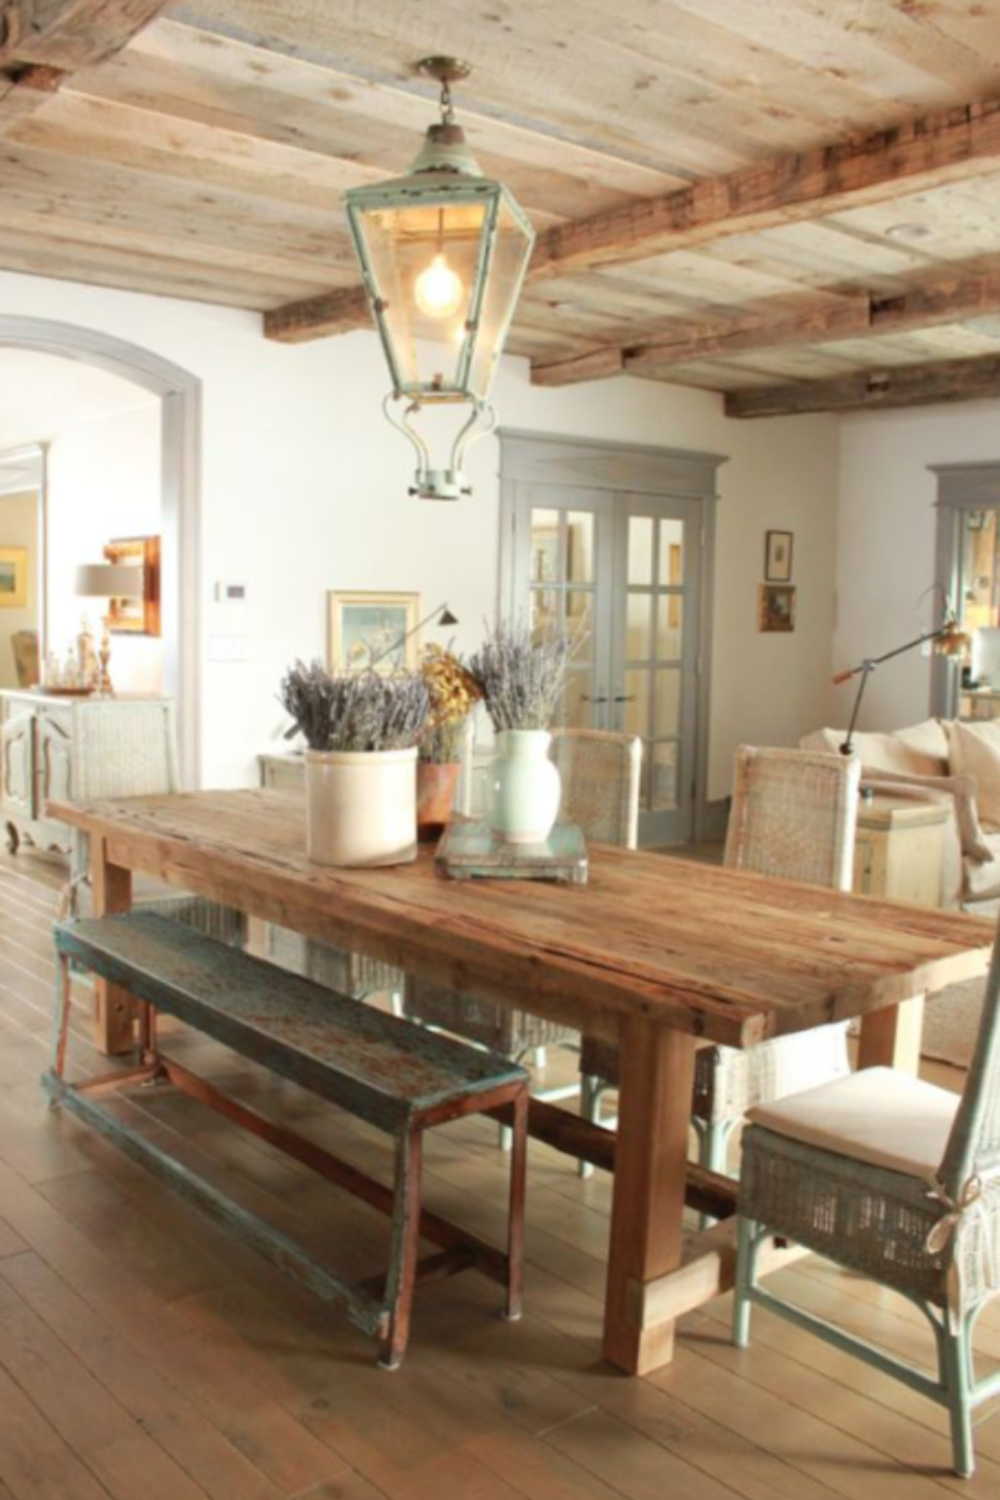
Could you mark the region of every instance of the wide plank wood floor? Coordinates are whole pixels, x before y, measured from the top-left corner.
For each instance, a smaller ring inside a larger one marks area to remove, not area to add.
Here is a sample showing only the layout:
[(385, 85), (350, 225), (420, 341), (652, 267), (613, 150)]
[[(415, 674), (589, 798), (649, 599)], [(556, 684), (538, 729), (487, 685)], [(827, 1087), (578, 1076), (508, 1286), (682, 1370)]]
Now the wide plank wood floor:
[[(394, 1376), (375, 1369), (372, 1345), (72, 1118), (45, 1110), (37, 1079), (46, 1062), (53, 974), (48, 933), (63, 868), (38, 856), (0, 857), (0, 1500), (516, 1500), (832, 1500), (930, 1500), (948, 1490), (992, 1500), (1000, 1493), (1000, 1402), (985, 1409), (977, 1424), (979, 1471), (970, 1483), (950, 1475), (943, 1413), (914, 1394), (766, 1315), (755, 1313), (755, 1344), (743, 1354), (728, 1343), (728, 1297), (685, 1320), (675, 1364), (653, 1378), (629, 1381), (597, 1358), (611, 1183), (601, 1175), (581, 1183), (569, 1160), (533, 1143), (529, 1181), (526, 1316), (518, 1326), (499, 1320), (497, 1288), (472, 1272), (422, 1289), (407, 1363)], [(157, 1088), (140, 1099), (151, 1134), (183, 1131), (186, 1150), (243, 1200), (294, 1232), (333, 1265), (368, 1277), (384, 1265), (385, 1220), (185, 1099)], [(490, 1124), (474, 1120), (431, 1133), (426, 1145), (427, 1205), (500, 1240), (507, 1169)], [(190, 1034), (175, 1032), (170, 1045), (199, 1068), (383, 1176), (390, 1166), (385, 1138)], [(930, 1335), (916, 1309), (812, 1258), (777, 1278), (796, 1297), (916, 1360), (930, 1357)], [(987, 1360), (1000, 1359), (1000, 1302), (981, 1319), (978, 1346)], [(82, 1072), (100, 1068), (82, 1025), (73, 1038), (73, 1067)]]

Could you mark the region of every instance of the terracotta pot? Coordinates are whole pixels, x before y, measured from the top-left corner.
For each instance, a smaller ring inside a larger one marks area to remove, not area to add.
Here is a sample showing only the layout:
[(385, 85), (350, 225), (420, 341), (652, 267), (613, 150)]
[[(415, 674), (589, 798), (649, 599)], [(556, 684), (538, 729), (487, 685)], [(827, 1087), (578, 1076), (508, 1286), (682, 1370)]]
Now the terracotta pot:
[(438, 840), (451, 817), (461, 767), (459, 763), (440, 763), (418, 762), (417, 773), (417, 837), (422, 843)]
[(416, 859), (416, 748), (382, 752), (306, 752), (307, 854), (316, 863), (344, 867), (388, 866)]

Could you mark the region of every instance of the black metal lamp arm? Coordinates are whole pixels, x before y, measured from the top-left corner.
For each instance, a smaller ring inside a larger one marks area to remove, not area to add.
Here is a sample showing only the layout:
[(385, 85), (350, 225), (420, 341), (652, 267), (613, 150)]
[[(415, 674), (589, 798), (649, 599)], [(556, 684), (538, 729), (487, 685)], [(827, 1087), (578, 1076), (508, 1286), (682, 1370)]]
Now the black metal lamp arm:
[(871, 674), (878, 666), (923, 644), (940, 638), (952, 628), (950, 622), (946, 622), (936, 630), (923, 633), (914, 639), (875, 658), (866, 659), (853, 668), (837, 674), (833, 678), (834, 685), (840, 685), (856, 676), (861, 677), (854, 703), (846, 737), (840, 748), (841, 754), (848, 755), (852, 752), (853, 737), (864, 692)]

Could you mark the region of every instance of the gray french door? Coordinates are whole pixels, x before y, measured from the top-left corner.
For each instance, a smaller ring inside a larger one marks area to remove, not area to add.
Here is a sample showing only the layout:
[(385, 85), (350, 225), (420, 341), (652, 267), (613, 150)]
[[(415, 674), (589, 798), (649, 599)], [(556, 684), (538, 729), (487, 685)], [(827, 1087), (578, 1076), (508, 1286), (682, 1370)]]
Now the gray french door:
[(640, 842), (650, 845), (684, 842), (693, 836), (699, 718), (698, 684), (702, 573), (702, 506), (698, 499), (572, 484), (522, 482), (505, 486), (502, 540), (505, 612), (529, 620), (533, 631), (564, 630), (572, 642), (571, 667), (559, 721), (571, 727), (625, 731), (640, 736), (644, 745), (640, 801)]

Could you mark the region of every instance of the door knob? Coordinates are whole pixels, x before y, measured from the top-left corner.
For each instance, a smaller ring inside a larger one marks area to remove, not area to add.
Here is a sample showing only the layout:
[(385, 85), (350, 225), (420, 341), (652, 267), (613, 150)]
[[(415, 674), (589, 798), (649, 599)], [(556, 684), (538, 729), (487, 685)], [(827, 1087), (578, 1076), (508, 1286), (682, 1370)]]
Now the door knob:
[(619, 703), (631, 702), (636, 700), (636, 694), (631, 694), (629, 695), (615, 695), (614, 702)]
[(596, 704), (603, 704), (609, 701), (608, 697), (605, 695), (593, 697), (589, 695), (581, 695), (580, 702), (590, 702)]

